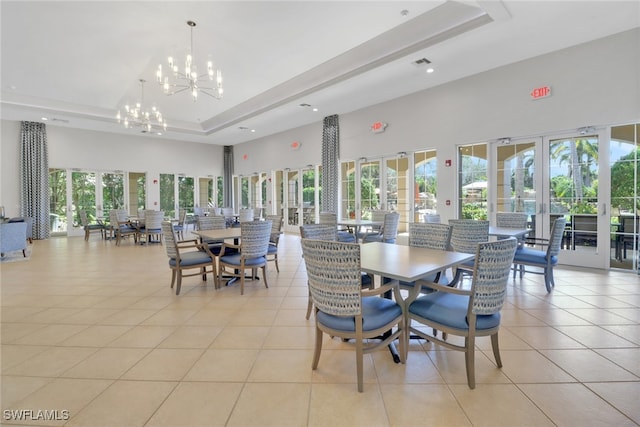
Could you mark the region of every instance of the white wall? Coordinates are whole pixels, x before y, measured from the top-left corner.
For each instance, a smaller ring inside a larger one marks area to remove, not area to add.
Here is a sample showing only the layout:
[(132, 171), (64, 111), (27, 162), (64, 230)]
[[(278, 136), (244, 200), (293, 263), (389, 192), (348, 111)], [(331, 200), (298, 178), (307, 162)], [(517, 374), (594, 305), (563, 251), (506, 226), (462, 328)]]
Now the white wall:
[[(578, 127), (637, 122), (640, 118), (640, 28), (630, 31), (506, 66), (351, 113), (340, 115), (340, 159), (347, 160), (396, 154), (399, 150), (408, 152), (434, 148), (438, 150), (439, 201), (454, 197), (452, 190), (456, 177), (456, 145), (495, 140), (502, 137), (534, 136), (570, 130), (575, 131)], [(236, 174), (247, 174), (257, 171), (321, 163), (322, 125), (317, 123), (236, 146), (235, 153), (246, 153), (249, 159), (265, 159), (265, 166), (236, 159)], [(531, 89), (546, 85), (552, 86), (552, 97), (535, 100), (530, 97)], [(376, 121), (384, 121), (389, 125), (384, 133), (374, 134), (368, 129)], [(439, 205), (438, 209), (446, 217), (455, 217), (453, 202), (449, 208)], [(288, 149), (288, 144), (295, 140), (304, 142), (298, 153)], [(444, 159), (453, 159), (453, 167), (444, 168)]]
[[(146, 172), (148, 185), (148, 203), (151, 208), (159, 199), (159, 188), (151, 183), (162, 173), (184, 174), (195, 177), (218, 176), (222, 175), (223, 165), (223, 147), (175, 140), (170, 141), (149, 137), (97, 132), (47, 125), (47, 136), (50, 168), (79, 168), (100, 171), (113, 171)], [(4, 205), (8, 216), (17, 216), (20, 210), (19, 191), (19, 156), (20, 122), (2, 121), (0, 156), (1, 168), (0, 205)]]

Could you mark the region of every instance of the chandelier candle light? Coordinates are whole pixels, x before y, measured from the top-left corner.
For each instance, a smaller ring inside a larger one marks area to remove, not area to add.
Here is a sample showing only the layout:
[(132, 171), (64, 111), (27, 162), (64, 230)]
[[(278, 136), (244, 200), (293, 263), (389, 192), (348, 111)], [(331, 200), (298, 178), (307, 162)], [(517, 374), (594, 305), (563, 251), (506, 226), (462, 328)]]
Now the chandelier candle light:
[[(157, 81), (163, 87), (165, 94), (171, 95), (188, 90), (191, 94), (194, 102), (197, 101), (199, 91), (216, 99), (221, 99), (223, 94), (222, 79), (222, 74), (220, 69), (215, 70), (212, 61), (207, 62), (207, 70), (206, 75), (199, 75), (193, 59), (193, 30), (196, 25), (195, 21), (187, 21), (187, 25), (190, 27), (191, 35), (191, 40), (190, 49), (186, 57), (185, 62), (184, 71), (181, 71), (174, 61), (173, 57), (168, 57), (168, 64), (169, 70), (168, 75), (164, 75), (162, 65), (160, 64), (156, 73)], [(215, 82), (215, 87), (203, 86), (206, 81)]]
[[(119, 109), (116, 117), (119, 123), (123, 122), (125, 127), (125, 128), (142, 127), (144, 132), (151, 132), (155, 127), (159, 127), (165, 132), (167, 128), (167, 124), (159, 110), (153, 105), (150, 112), (144, 104), (144, 83), (147, 82), (143, 79), (139, 80), (141, 88), (140, 100), (133, 107), (127, 104), (124, 108), (125, 112), (124, 117)], [(157, 135), (162, 135), (161, 131), (157, 130)]]

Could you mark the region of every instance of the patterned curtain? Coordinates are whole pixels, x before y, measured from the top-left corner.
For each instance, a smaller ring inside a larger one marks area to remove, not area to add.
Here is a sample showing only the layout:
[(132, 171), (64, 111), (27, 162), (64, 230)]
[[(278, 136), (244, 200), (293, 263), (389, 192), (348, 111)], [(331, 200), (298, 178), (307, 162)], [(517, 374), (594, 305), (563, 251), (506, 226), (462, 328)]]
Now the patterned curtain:
[(224, 207), (233, 207), (233, 183), (232, 181), (233, 177), (234, 169), (233, 146), (224, 146), (223, 174), (223, 185)]
[(338, 198), (339, 180), (339, 119), (338, 115), (324, 117), (323, 128), (322, 157), (322, 210), (329, 212), (338, 213), (339, 202)]
[(21, 204), (21, 216), (33, 218), (33, 239), (47, 239), (50, 235), (50, 208), (49, 204), (50, 194), (48, 175), (48, 153), (46, 128), (44, 123), (22, 121), (21, 126), (20, 166)]

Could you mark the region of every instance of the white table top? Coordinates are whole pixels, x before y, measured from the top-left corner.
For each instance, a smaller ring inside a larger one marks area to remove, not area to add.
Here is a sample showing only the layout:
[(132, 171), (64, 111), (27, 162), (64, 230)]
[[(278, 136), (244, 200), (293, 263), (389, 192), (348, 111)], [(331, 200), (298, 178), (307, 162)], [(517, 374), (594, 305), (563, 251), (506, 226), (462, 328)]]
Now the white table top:
[(362, 219), (344, 219), (337, 221), (337, 224), (350, 227), (373, 226), (381, 226), (385, 223), (382, 221), (377, 221)]
[(515, 237), (518, 239), (520, 239), (530, 232), (532, 231), (528, 229), (510, 228), (504, 227), (490, 226), (489, 229), (489, 236), (511, 237)]
[(215, 240), (236, 239), (241, 237), (241, 227), (229, 227), (231, 228), (219, 229), (205, 230), (201, 230), (191, 231), (191, 233), (206, 239)]
[(361, 268), (365, 272), (393, 279), (411, 282), (442, 270), (473, 259), (476, 255), (400, 245), (375, 242), (361, 245)]

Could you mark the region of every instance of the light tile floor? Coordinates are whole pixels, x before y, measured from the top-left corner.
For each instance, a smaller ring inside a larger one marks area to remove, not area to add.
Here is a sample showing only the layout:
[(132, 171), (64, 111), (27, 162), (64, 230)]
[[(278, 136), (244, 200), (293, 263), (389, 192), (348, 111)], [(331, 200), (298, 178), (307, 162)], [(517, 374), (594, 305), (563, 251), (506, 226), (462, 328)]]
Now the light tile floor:
[[(89, 243), (80, 238), (56, 238), (34, 242), (31, 261), (1, 264), (2, 425), (137, 426), (408, 426), (427, 425), (476, 426), (557, 425), (562, 426), (639, 425), (640, 419), (640, 278), (627, 272), (556, 268), (556, 289), (548, 296), (539, 275), (527, 274), (523, 280), (511, 281), (500, 334), (504, 368), (496, 368), (489, 340), (479, 340), (476, 361), (477, 389), (467, 388), (463, 354), (412, 339), (408, 364), (395, 364), (386, 350), (365, 356), (365, 393), (357, 393), (354, 354), (349, 344), (327, 338), (317, 372), (311, 370), (314, 338), (313, 319), (306, 321), (307, 289), (298, 236), (287, 234), (282, 238), (279, 253), (280, 274), (270, 262), (267, 290), (262, 281), (248, 282), (243, 297), (236, 285), (215, 290), (210, 279), (206, 285), (197, 277), (185, 278), (180, 297), (169, 288), (170, 273), (163, 246), (136, 246), (127, 240), (118, 247), (93, 235)], [(58, 418), (70, 419), (20, 421), (8, 419), (19, 410), (32, 410), (32, 419), (42, 410), (57, 411)]]

